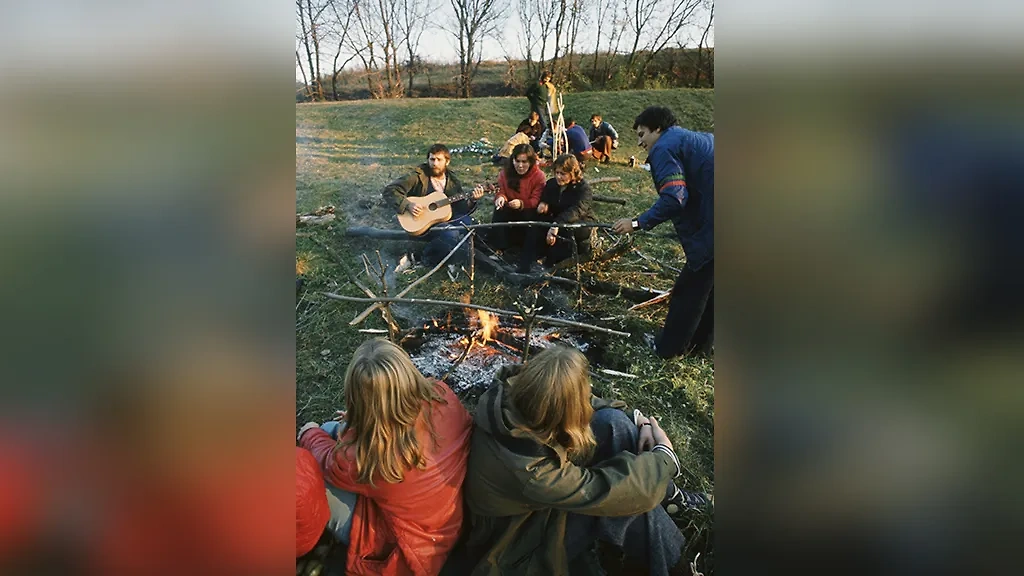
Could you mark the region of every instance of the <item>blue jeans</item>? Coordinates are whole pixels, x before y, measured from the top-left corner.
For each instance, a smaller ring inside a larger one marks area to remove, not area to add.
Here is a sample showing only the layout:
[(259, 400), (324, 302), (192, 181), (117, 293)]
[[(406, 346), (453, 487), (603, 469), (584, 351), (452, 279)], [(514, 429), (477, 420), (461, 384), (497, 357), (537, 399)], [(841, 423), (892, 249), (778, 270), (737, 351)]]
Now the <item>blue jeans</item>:
[[(570, 561), (590, 548), (596, 540), (602, 540), (620, 548), (628, 555), (648, 564), (650, 576), (667, 576), (671, 568), (680, 561), (685, 538), (662, 506), (658, 506), (649, 512), (632, 516), (616, 517), (601, 517), (570, 513), (567, 518), (565, 543), (567, 557)], [(591, 420), (591, 427), (597, 440), (598, 446), (591, 464), (603, 461), (625, 451), (636, 453), (638, 438), (637, 428), (631, 419), (618, 409), (604, 408), (595, 412)], [(674, 484), (670, 482), (666, 497), (674, 493)]]
[[(327, 527), (334, 535), (336, 539), (345, 544), (349, 544), (353, 512), (359, 495), (341, 489), (326, 482), (328, 502), (331, 514)], [(328, 433), (332, 438), (337, 439), (339, 434), (344, 430), (344, 424), (334, 421), (329, 421), (321, 425), (321, 429)]]
[[(465, 234), (465, 230), (432, 230), (427, 232), (428, 243), (423, 252), (423, 259), (425, 264), (432, 267), (436, 265), (455, 247)], [(462, 263), (468, 260), (468, 241), (449, 261), (449, 263)], [(437, 225), (438, 226), (458, 226), (462, 224), (470, 225), (474, 222), (470, 216), (466, 215)]]

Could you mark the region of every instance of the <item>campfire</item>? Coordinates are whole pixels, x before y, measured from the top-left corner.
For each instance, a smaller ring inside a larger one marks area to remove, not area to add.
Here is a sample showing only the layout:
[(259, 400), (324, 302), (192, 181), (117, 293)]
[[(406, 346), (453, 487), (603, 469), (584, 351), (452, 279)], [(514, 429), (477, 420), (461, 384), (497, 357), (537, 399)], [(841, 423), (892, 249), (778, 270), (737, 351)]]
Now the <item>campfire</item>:
[[(446, 380), (457, 393), (476, 386), (485, 388), (489, 386), (495, 374), (502, 365), (520, 363), (526, 343), (525, 328), (508, 325), (503, 326), (497, 316), (482, 310), (467, 310), (464, 324), (456, 323), (450, 316), (443, 321), (431, 318), (411, 337), (403, 341), (402, 345), (409, 351), (414, 363), (425, 376)], [(530, 354), (557, 343), (586, 350), (588, 345), (554, 327), (534, 327), (530, 336)]]

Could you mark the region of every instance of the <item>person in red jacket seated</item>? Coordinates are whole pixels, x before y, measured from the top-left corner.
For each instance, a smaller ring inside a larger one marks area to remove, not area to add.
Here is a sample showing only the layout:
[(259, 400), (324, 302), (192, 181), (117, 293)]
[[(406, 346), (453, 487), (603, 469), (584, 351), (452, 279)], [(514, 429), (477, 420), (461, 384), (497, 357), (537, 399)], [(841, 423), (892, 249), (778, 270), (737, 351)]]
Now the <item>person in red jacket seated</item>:
[[(491, 222), (529, 221), (536, 219), (537, 214), (536, 210), (546, 181), (545, 175), (538, 165), (538, 158), (533, 148), (527, 143), (515, 147), (498, 176), (498, 185), (499, 189), (494, 201), (495, 211)], [(492, 228), (487, 235), (487, 241), (493, 248), (503, 250), (512, 246), (519, 248), (522, 261), (528, 255), (523, 249), (527, 231), (525, 227)], [(520, 263), (520, 269), (529, 267), (529, 259)]]
[(345, 375), (346, 412), (341, 414), (342, 422), (308, 423), (299, 431), (299, 444), (311, 452), (325, 472), (332, 515), (327, 527), (347, 546), (346, 573), (357, 575), (437, 575), (459, 537), (463, 519), (462, 487), (465, 474), (473, 420), (452, 391), (442, 382), (424, 377), (401, 348), (381, 338), (364, 342), (356, 351)]

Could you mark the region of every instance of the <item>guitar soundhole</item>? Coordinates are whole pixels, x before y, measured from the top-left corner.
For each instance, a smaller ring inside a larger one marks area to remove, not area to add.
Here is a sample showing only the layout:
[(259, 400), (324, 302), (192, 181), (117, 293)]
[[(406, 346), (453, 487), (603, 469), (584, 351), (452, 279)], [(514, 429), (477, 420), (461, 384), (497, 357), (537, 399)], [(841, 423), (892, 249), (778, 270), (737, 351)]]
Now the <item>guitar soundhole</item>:
[(437, 203), (430, 203), (428, 206), (428, 207), (430, 211), (434, 211), (438, 209)]

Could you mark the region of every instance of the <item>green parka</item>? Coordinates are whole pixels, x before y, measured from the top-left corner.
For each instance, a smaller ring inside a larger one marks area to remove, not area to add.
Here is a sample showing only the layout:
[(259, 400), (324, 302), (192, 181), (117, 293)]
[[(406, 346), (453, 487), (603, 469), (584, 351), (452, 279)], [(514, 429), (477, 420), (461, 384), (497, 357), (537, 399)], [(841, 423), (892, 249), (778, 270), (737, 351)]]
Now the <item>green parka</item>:
[[(384, 201), (393, 207), (398, 214), (405, 212), (408, 206), (407, 197), (420, 197), (429, 195), (432, 191), (430, 180), (430, 170), (428, 165), (424, 163), (416, 167), (408, 175), (389, 184), (382, 191), (382, 197)], [(463, 193), (462, 183), (453, 171), (449, 170), (446, 173), (446, 182), (444, 194), (449, 197), (459, 195)], [(470, 198), (461, 200), (452, 204), (453, 219), (470, 213), (475, 205), (475, 201)]]
[[(464, 490), (472, 525), (467, 544), (470, 560), (476, 564), (471, 575), (527, 575), (548, 576), (568, 573), (568, 564), (564, 546), (567, 512), (599, 516), (626, 516), (648, 512), (660, 504), (677, 469), (670, 456), (658, 451), (637, 455), (625, 452), (590, 467), (578, 466), (569, 461), (562, 446), (542, 444), (523, 428), (523, 418), (508, 400), (506, 379), (516, 370), (504, 370), (481, 398), (477, 409)], [(607, 401), (592, 396), (594, 410), (611, 405)]]

